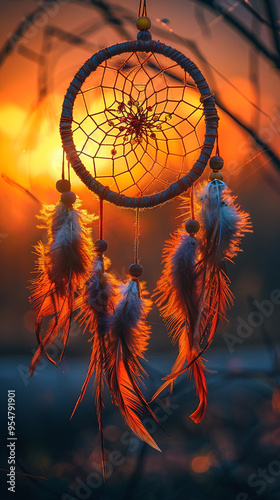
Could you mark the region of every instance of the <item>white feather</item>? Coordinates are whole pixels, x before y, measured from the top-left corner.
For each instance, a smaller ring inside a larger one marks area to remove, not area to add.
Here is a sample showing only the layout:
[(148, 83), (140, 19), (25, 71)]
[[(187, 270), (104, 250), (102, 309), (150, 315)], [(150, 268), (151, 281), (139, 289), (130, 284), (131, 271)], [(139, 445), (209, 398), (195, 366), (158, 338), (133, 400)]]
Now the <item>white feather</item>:
[(241, 235), (240, 232), (244, 223), (244, 214), (238, 210), (238, 208), (234, 203), (234, 199), (231, 195), (229, 190), (224, 182), (218, 180), (214, 180), (205, 186), (201, 194), (202, 210), (201, 208), (200, 219), (203, 230), (204, 229), (206, 238), (211, 241), (215, 247), (215, 252), (214, 259), (219, 260), (225, 258), (231, 258), (236, 254), (237, 250), (235, 244)]
[(129, 283), (120, 287), (120, 291), (123, 298), (119, 302), (115, 309), (114, 320), (117, 321), (121, 321), (125, 320), (125, 329), (129, 330), (130, 329), (135, 327), (141, 318), (143, 314), (143, 302), (139, 295), (138, 284), (132, 279)]

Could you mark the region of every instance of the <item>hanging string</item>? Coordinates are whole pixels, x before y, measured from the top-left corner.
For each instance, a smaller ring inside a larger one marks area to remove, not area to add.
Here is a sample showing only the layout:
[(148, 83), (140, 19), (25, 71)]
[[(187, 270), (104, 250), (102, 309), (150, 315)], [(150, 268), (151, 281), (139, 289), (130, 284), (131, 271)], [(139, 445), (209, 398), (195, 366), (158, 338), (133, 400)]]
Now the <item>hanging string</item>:
[(100, 196), (100, 203), (99, 220), (99, 239), (102, 240), (103, 240), (103, 222), (104, 218), (103, 211), (103, 200)]
[(190, 198), (191, 214), (191, 219), (194, 220), (195, 220), (194, 205), (194, 193), (193, 184), (191, 187)]
[(62, 156), (63, 154), (62, 161), (62, 178), (64, 181), (65, 177), (65, 152), (63, 148), (63, 151)]
[(139, 262), (139, 209), (137, 206), (136, 210), (135, 229), (135, 264), (138, 264)]
[(147, 9), (146, 0), (140, 0), (139, 2), (138, 17), (142, 17), (143, 16), (147, 17)]
[(70, 183), (70, 172), (71, 172), (69, 160), (68, 163), (68, 179)]
[(219, 151), (218, 137), (218, 133), (216, 139), (216, 156), (220, 156)]

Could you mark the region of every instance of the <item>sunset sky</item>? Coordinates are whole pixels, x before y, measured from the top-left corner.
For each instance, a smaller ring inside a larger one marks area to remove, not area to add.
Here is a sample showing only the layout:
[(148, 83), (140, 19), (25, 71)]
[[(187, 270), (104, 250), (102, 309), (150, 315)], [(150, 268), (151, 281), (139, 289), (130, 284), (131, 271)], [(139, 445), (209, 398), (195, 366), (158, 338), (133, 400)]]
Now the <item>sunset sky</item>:
[[(37, 227), (41, 205), (57, 203), (60, 196), (54, 186), (61, 177), (62, 153), (59, 125), (64, 94), (77, 71), (98, 49), (135, 37), (138, 0), (0, 0), (0, 359), (0, 425), (4, 440), (7, 433), (7, 390), (16, 390), (17, 476), (17, 497), (22, 500), (79, 499), (181, 500), (187, 496), (193, 500), (253, 500), (257, 498), (279, 499), (280, 390), (279, 371), (279, 337), (280, 305), (270, 297), (279, 297), (280, 283), (280, 106), (279, 95), (280, 57), (275, 48), (280, 16), (280, 1), (274, 0), (277, 7), (274, 38), (268, 28), (266, 2), (259, 0), (215, 0), (225, 14), (205, 7), (206, 0), (147, 0), (152, 37), (180, 50), (201, 69), (216, 99), (219, 116), (219, 149), (224, 161), (224, 179), (243, 210), (250, 214), (254, 232), (246, 234), (234, 263), (226, 263), (235, 301), (225, 321), (221, 321), (207, 355), (206, 376), (209, 389), (209, 404), (204, 421), (197, 426), (189, 417), (197, 401), (196, 390), (187, 372), (179, 378), (170, 397), (167, 392), (152, 404), (166, 431), (150, 429), (163, 453), (148, 448), (130, 432), (105, 389), (104, 429), (108, 478), (104, 485), (100, 472), (100, 438), (95, 410), (92, 381), (83, 402), (71, 421), (70, 416), (81, 390), (90, 357), (92, 336), (72, 323), (69, 342), (61, 364), (57, 368), (44, 359), (31, 379), (28, 371), (37, 343), (35, 335), (35, 316), (29, 303), (30, 281), (34, 277), (35, 246), (39, 239), (46, 243), (45, 231)], [(181, 200), (177, 199), (160, 207), (140, 212), (139, 255), (148, 292), (152, 294), (162, 271), (162, 249), (172, 233), (185, 222), (186, 214)], [(111, 270), (119, 280), (126, 280), (129, 267), (134, 261), (135, 213), (104, 202), (104, 238), (108, 243), (107, 255), (111, 262)], [(155, 305), (148, 318), (152, 333), (144, 366), (149, 376), (142, 393), (150, 400), (176, 359), (179, 347), (173, 343)], [(255, 302), (269, 304), (270, 312), (261, 316), (262, 324), (230, 350), (225, 340), (225, 332), (236, 336), (238, 325), (256, 311)], [(99, 214), (99, 201), (71, 171), (72, 188), (90, 213)], [(5, 444), (0, 447), (1, 499), (6, 495), (7, 449)], [(176, 152), (169, 166), (177, 164), (181, 142), (176, 140), (172, 146)], [(256, 471), (263, 470), (271, 471), (268, 481), (257, 481)], [(252, 475), (259, 486), (264, 483), (262, 495), (248, 483)], [(92, 223), (93, 239), (98, 239), (98, 222), (96, 218)], [(141, 417), (147, 428), (155, 423), (144, 412)], [(236, 26), (251, 34), (251, 41), (237, 30)], [(228, 14), (234, 17), (235, 27), (225, 21)], [(190, 97), (190, 107), (199, 100), (197, 95)], [(101, 107), (100, 88), (94, 97)], [(200, 180), (208, 180), (208, 166)], [(98, 168), (109, 168), (102, 158)], [(181, 105), (180, 113), (186, 113), (188, 106)], [(167, 125), (161, 118), (155, 124)], [(109, 462), (114, 454), (118, 463)], [(122, 124), (117, 114), (116, 124)]]
[[(28, 190), (43, 203), (53, 203), (59, 198), (53, 186), (60, 176), (62, 152), (59, 130), (59, 120), (64, 94), (76, 71), (97, 49), (124, 40), (126, 34), (130, 39), (136, 36), (135, 20), (137, 16), (138, 2), (109, 2), (113, 13), (123, 21), (121, 33), (103, 17), (102, 11), (85, 4), (64, 1), (61, 5), (50, 8), (29, 29), (2, 63), (0, 85), (1, 98), (0, 105), (1, 160), (0, 171)], [(192, 1), (176, 0), (176, 9), (174, 2), (154, 0), (148, 3), (148, 13), (152, 22), (151, 31), (155, 39), (160, 39), (182, 51), (200, 67), (217, 99), (248, 126), (259, 131), (260, 137), (279, 154), (280, 109), (279, 104), (279, 76), (273, 65), (260, 55), (231, 27), (218, 15)], [(241, 305), (245, 310), (247, 293), (261, 296), (277, 285), (273, 266), (273, 255), (277, 255), (280, 215), (278, 208), (280, 176), (267, 157), (254, 143), (253, 139), (243, 131), (224, 112), (219, 111), (220, 118), (219, 131), (220, 154), (225, 158), (224, 179), (238, 196), (241, 207), (251, 212), (255, 234), (248, 237), (249, 255), (239, 256), (242, 273), (235, 267), (232, 272)], [(35, 228), (39, 205), (26, 194), (1, 179), (1, 252), (5, 263), (2, 282), (7, 284), (2, 297), (11, 306), (5, 306), (5, 332), (2, 337), (7, 339), (7, 332), (19, 327), (16, 319), (11, 319), (10, 313), (15, 283), (19, 278), (24, 299), (17, 295), (21, 318), (29, 309), (24, 283), (33, 267), (32, 246), (43, 234)], [(141, 239), (143, 265), (150, 275), (151, 266), (159, 266), (163, 241), (178, 225), (177, 201), (156, 211), (142, 214)], [(133, 214), (106, 205), (105, 217), (107, 238), (110, 242), (110, 258), (114, 260), (116, 269), (124, 269), (129, 266), (133, 252)], [(2, 47), (15, 32), (17, 28), (37, 5), (34, 1), (1, 1), (0, 41)], [(91, 211), (98, 211), (97, 203), (73, 173), (71, 179), (73, 187)], [(224, 2), (225, 7), (235, 6), (232, 13), (249, 28), (253, 25), (250, 15), (238, 2)], [(257, 32), (270, 51), (272, 44), (265, 26), (256, 25)], [(150, 256), (150, 241), (156, 226), (159, 233), (158, 246)], [(85, 42), (77, 44), (70, 43), (70, 35), (82, 36)], [(196, 43), (188, 46), (170, 33), (170, 29), (178, 36)], [(263, 253), (251, 255), (252, 250), (261, 246)], [(160, 23), (160, 19), (168, 19), (168, 28)], [(168, 217), (168, 224), (163, 224), (161, 213)], [(121, 239), (126, 250), (119, 250)], [(155, 272), (152, 277), (153, 284), (159, 273)], [(204, 25), (197, 21), (202, 14)], [(198, 50), (206, 60), (207, 64), (198, 55)], [(119, 228), (115, 235), (116, 221)], [(17, 259), (20, 251), (23, 259)], [(272, 247), (272, 256), (268, 257)]]

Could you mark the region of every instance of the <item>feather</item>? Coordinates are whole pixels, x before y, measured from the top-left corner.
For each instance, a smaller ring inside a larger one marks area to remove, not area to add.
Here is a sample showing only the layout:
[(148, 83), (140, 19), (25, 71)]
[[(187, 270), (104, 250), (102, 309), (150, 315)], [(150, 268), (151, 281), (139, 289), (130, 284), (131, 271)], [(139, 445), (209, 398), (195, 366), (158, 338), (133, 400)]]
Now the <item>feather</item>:
[[(190, 377), (193, 374), (199, 401), (199, 407), (193, 415), (194, 420), (200, 421), (205, 413), (207, 402), (207, 390), (204, 372), (204, 366), (197, 354), (196, 346), (194, 344), (194, 333), (199, 312), (199, 298), (201, 294), (201, 280), (197, 268), (197, 264), (199, 252), (199, 242), (197, 238), (188, 235), (182, 230), (178, 230), (166, 244), (163, 253), (164, 271), (157, 284), (157, 288), (154, 294), (157, 304), (171, 334), (174, 342), (178, 340), (179, 353), (169, 376), (164, 378), (166, 380), (154, 395), (152, 401), (171, 383), (171, 390), (174, 382), (180, 373), (189, 368)], [(187, 368), (183, 369), (187, 362)]]
[(227, 309), (233, 301), (233, 296), (229, 286), (230, 282), (226, 271), (225, 260), (232, 260), (240, 248), (241, 239), (246, 231), (250, 231), (251, 227), (248, 214), (241, 211), (230, 191), (223, 182), (215, 180), (199, 189), (198, 196), (201, 203), (201, 210), (197, 217), (201, 228), (198, 239), (179, 230), (166, 245), (163, 254), (164, 269), (154, 294), (161, 313), (172, 335), (174, 342), (178, 340), (179, 348), (179, 353), (170, 374), (162, 379), (165, 381), (155, 394), (152, 400), (156, 398), (160, 392), (175, 381), (177, 377), (188, 370), (190, 375), (193, 375), (199, 400), (198, 409), (190, 416), (196, 423), (202, 421), (207, 405), (207, 388), (205, 376), (205, 369), (201, 356), (211, 343), (219, 321), (224, 318)]
[(201, 210), (199, 215), (199, 219), (205, 243), (204, 246), (204, 252), (211, 263), (219, 265), (222, 260), (231, 260), (240, 250), (240, 242), (245, 232), (251, 231), (251, 224), (249, 218), (249, 214), (240, 210), (240, 207), (235, 203), (236, 197), (232, 196), (231, 192), (224, 182), (217, 180), (213, 180), (201, 189), (197, 195), (201, 202)]
[(92, 269), (92, 273), (85, 287), (81, 290), (77, 305), (80, 309), (79, 313), (75, 319), (79, 320), (82, 326), (92, 334), (92, 350), (91, 357), (86, 378), (82, 388), (81, 392), (71, 416), (72, 418), (86, 391), (89, 382), (94, 372), (95, 374), (94, 384), (96, 409), (101, 437), (101, 446), (103, 477), (105, 478), (106, 469), (102, 414), (103, 412), (103, 397), (104, 381), (106, 381), (106, 370), (108, 342), (108, 335), (110, 324), (110, 319), (112, 315), (117, 297), (116, 284), (116, 280), (112, 274), (106, 271), (110, 263), (108, 259), (99, 254), (94, 258)]
[[(40, 228), (47, 229), (48, 242), (44, 245), (41, 241), (34, 247), (38, 257), (36, 270), (39, 275), (32, 281), (30, 301), (37, 313), (35, 327), (35, 332), (39, 346), (32, 359), (29, 371), (32, 376), (44, 353), (51, 362), (55, 364), (55, 360), (45, 350), (58, 338), (63, 345), (59, 361), (61, 361), (68, 339), (73, 310), (75, 309), (75, 295), (78, 289), (83, 286), (88, 276), (89, 265), (92, 259), (92, 247), (90, 235), (90, 230), (86, 227), (95, 217), (88, 215), (86, 211), (79, 209), (80, 203), (78, 200), (75, 204), (75, 209), (66, 207), (61, 201), (54, 206), (44, 206), (38, 217), (41, 221)], [(42, 330), (44, 319), (48, 323), (44, 336)]]
[(144, 353), (147, 347), (147, 343), (149, 338), (150, 330), (146, 323), (146, 316), (151, 308), (151, 301), (146, 298), (146, 292), (143, 284), (141, 287), (141, 297), (140, 294), (140, 285), (137, 278), (132, 278), (129, 282), (121, 287), (120, 295), (121, 297), (119, 302), (112, 317), (109, 338), (107, 365), (108, 383), (111, 393), (113, 401), (118, 407), (126, 423), (136, 435), (157, 450), (159, 449), (154, 440), (145, 428), (137, 414), (144, 408), (155, 421), (160, 425), (145, 399), (139, 387), (139, 383), (142, 377), (146, 374), (140, 362), (139, 358), (144, 359)]
[(229, 287), (230, 281), (227, 274), (225, 260), (231, 261), (240, 249), (241, 240), (245, 232), (251, 231), (251, 225), (248, 214), (240, 210), (239, 206), (235, 204), (235, 198), (225, 183), (219, 180), (214, 180), (200, 189), (201, 209), (199, 216), (201, 230), (201, 254), (197, 269), (202, 278), (202, 294), (200, 300), (200, 313), (196, 326), (195, 337), (199, 343), (201, 348), (209, 347), (217, 327), (219, 320), (224, 318), (228, 307), (232, 305), (234, 297)]

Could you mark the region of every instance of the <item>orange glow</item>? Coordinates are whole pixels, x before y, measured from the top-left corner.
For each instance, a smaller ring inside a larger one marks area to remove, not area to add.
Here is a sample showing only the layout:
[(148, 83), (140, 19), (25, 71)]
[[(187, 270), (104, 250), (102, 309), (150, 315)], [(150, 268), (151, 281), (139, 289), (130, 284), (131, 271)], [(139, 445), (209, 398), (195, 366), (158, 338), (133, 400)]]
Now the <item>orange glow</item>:
[(21, 107), (17, 106), (12, 103), (5, 103), (0, 109), (0, 132), (10, 138), (15, 139), (21, 131), (23, 123), (26, 118), (26, 113)]
[(194, 472), (199, 473), (204, 473), (208, 471), (211, 465), (211, 461), (210, 461), (208, 456), (197, 456), (192, 460), (191, 465), (191, 467)]

